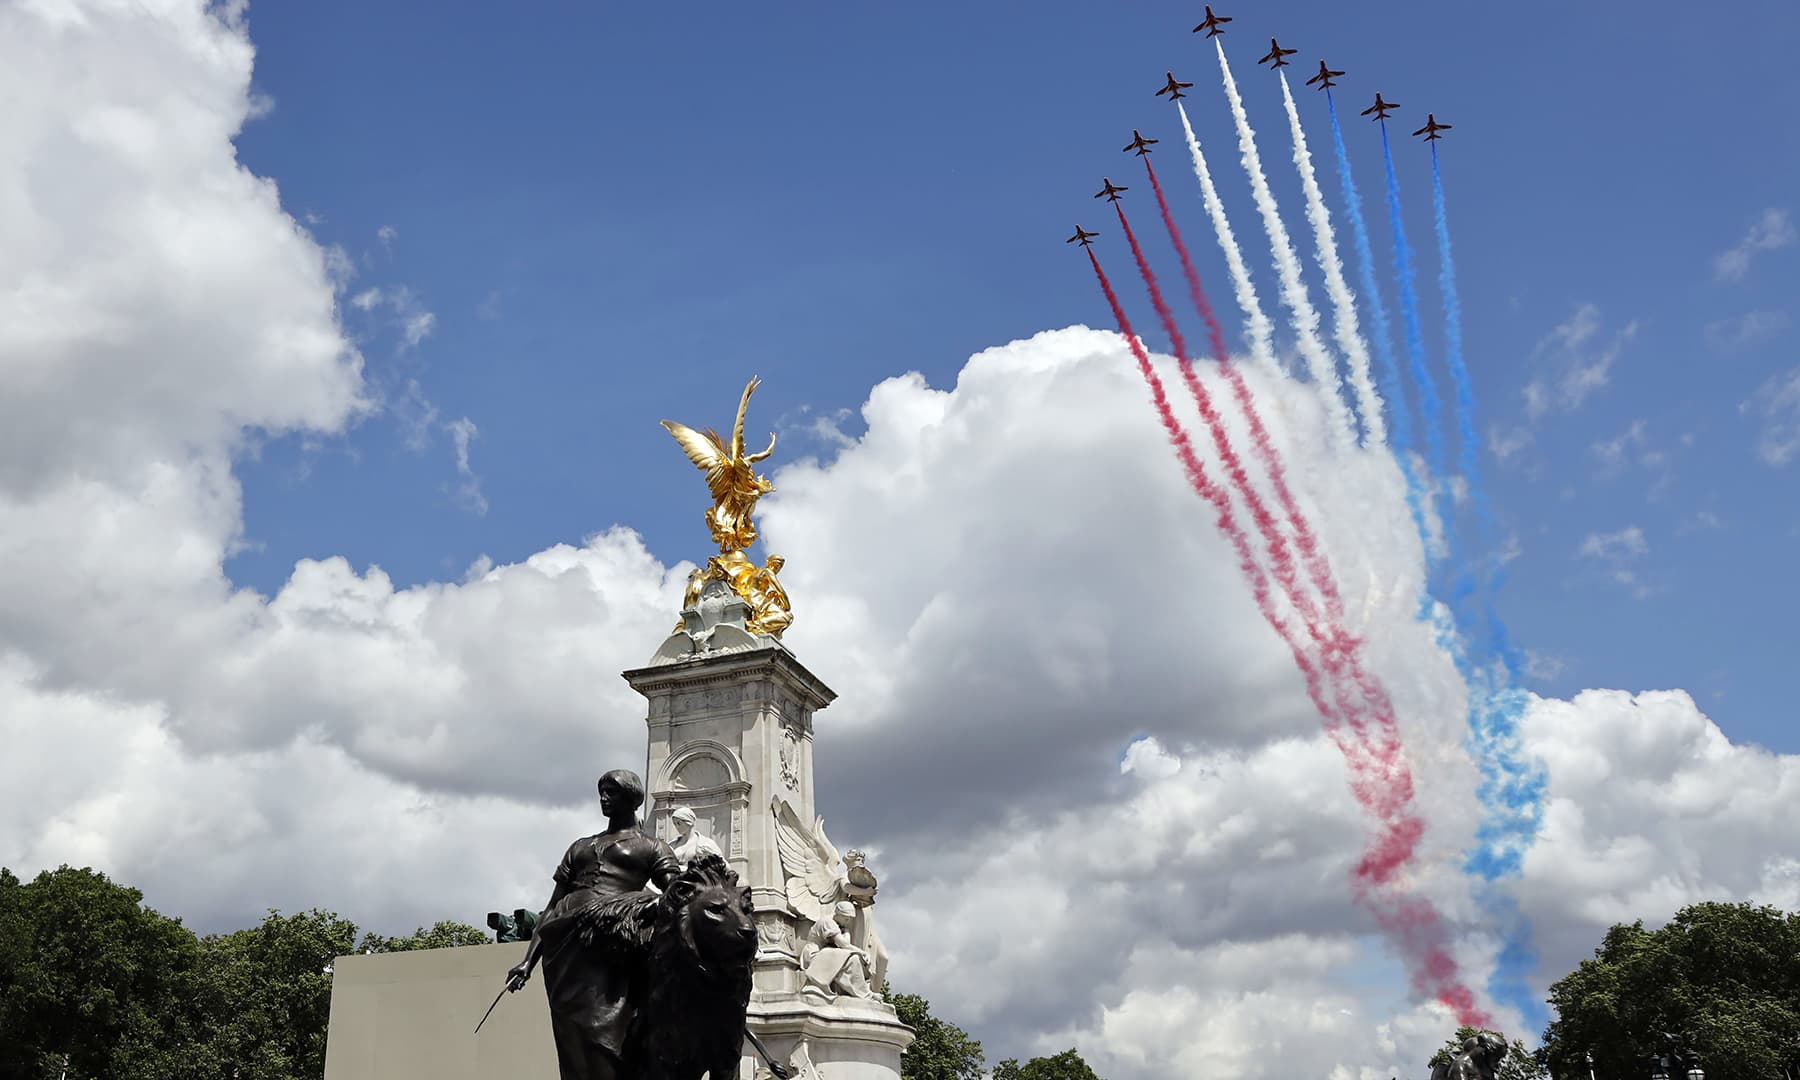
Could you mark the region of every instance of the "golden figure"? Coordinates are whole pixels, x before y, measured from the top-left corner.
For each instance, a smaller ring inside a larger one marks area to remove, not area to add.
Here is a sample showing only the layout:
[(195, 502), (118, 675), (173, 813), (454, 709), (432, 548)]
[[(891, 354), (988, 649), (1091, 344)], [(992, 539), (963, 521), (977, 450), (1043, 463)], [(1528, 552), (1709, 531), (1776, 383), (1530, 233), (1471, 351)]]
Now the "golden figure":
[(778, 637), (793, 622), (787, 595), (775, 576), (785, 562), (780, 555), (770, 555), (765, 566), (758, 567), (744, 552), (758, 539), (752, 515), (757, 498), (774, 490), (771, 482), (755, 473), (754, 465), (770, 456), (776, 443), (773, 432), (766, 450), (746, 455), (743, 440), (744, 417), (750, 397), (760, 382), (752, 376), (743, 392), (728, 446), (711, 428), (701, 432), (668, 420), (660, 422), (674, 436), (691, 462), (705, 473), (714, 502), (704, 515), (712, 537), (720, 552), (691, 574), (683, 601), (683, 610), (696, 606), (703, 586), (710, 580), (725, 580), (736, 594), (750, 605), (752, 612), (744, 627), (752, 633)]
[(704, 472), (714, 503), (705, 516), (712, 538), (722, 554), (751, 547), (757, 536), (751, 514), (757, 498), (774, 490), (770, 481), (755, 474), (753, 466), (771, 455), (775, 445), (775, 436), (771, 432), (769, 446), (759, 453), (745, 455), (743, 440), (744, 417), (750, 397), (759, 384), (759, 379), (753, 376), (745, 387), (737, 413), (729, 446), (710, 428), (701, 433), (679, 423), (666, 420), (660, 422), (675, 438), (691, 462)]
[(746, 598), (752, 606), (753, 615), (745, 627), (753, 633), (766, 634), (779, 638), (781, 634), (792, 622), (792, 614), (787, 595), (775, 576), (785, 561), (780, 555), (772, 554), (767, 557), (766, 566), (755, 570), (748, 578)]

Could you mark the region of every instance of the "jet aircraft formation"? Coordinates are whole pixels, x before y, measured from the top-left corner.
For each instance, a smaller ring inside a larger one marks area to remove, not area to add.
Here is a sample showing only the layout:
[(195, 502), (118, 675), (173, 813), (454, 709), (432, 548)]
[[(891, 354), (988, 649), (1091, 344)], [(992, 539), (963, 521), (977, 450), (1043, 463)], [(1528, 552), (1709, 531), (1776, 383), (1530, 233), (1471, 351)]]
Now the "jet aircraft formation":
[[(1231, 17), (1215, 14), (1210, 5), (1204, 5), (1204, 19), (1192, 29), (1194, 33), (1204, 32), (1207, 39), (1222, 36), (1226, 31), (1224, 24), (1233, 21)], [(1304, 81), (1306, 85), (1329, 91), (1346, 72), (1329, 67), (1325, 60), (1319, 60), (1317, 73)], [(1296, 54), (1297, 50), (1280, 46), (1278, 40), (1271, 37), (1269, 52), (1258, 60), (1258, 64), (1268, 64), (1272, 70), (1291, 65), (1286, 58)], [(1188, 96), (1182, 92), (1194, 86), (1191, 82), (1180, 82), (1172, 72), (1165, 72), (1165, 83), (1154, 92), (1156, 97), (1166, 97), (1172, 102)], [(1359, 113), (1376, 121), (1385, 121), (1400, 104), (1386, 100), (1377, 92), (1372, 106)], [(1443, 138), (1442, 132), (1452, 130), (1452, 125), (1436, 122), (1434, 114), (1428, 114), (1427, 123), (1411, 134), (1428, 142)], [(1160, 140), (1145, 137), (1134, 128), (1131, 141), (1123, 149), (1142, 157), (1151, 153), (1150, 146)], [(1120, 193), (1128, 189), (1103, 178), (1104, 186), (1094, 197), (1118, 203)], [(1097, 233), (1084, 231), (1077, 225), (1076, 235), (1066, 241), (1086, 247)]]
[[(1265, 621), (1292, 651), (1313, 705), (1343, 756), (1354, 793), (1379, 835), (1353, 873), (1354, 897), (1374, 913), (1414, 981), (1471, 1028), (1492, 1023), (1458, 969), (1432, 901), (1392, 881), (1417, 855), (1403, 832), (1422, 825), (1393, 705), (1380, 673), (1367, 666), (1343, 604), (1342, 564), (1335, 570), (1289, 481), (1289, 462), (1262, 420), (1269, 406), (1291, 424), (1295, 419), (1245, 379), (1170, 206), (1152, 154), (1158, 141), (1135, 129), (1121, 151), (1143, 158), (1145, 194), (1152, 195), (1216, 363), (1202, 369), (1202, 351), (1191, 348), (1122, 200), (1128, 189), (1106, 177), (1092, 199), (1107, 201), (1163, 331), (1172, 365), (1158, 365), (1103, 265), (1098, 233), (1078, 225), (1064, 243), (1080, 247), (1144, 382), (1158, 421), (1194, 495), (1210, 506)], [(1277, 353), (1271, 309), (1257, 298), (1249, 267), (1182, 97), (1193, 85), (1168, 72), (1154, 95), (1176, 105), (1195, 177), (1245, 322), (1241, 353), (1271, 376), (1285, 377), (1320, 407), (1309, 420), (1327, 454), (1387, 451), (1400, 466), (1422, 550), (1431, 550), (1425, 507), (1443, 507), (1444, 537), (1459, 529), (1430, 481), (1449, 461), (1442, 422), (1453, 411), (1461, 449), (1477, 447), (1436, 142), (1452, 127), (1431, 115), (1414, 134), (1430, 144), (1445, 326), (1445, 352), (1455, 394), (1432, 391), (1420, 331), (1413, 254), (1404, 237), (1397, 172), (1387, 121), (1401, 106), (1379, 94), (1361, 114), (1378, 122), (1394, 243), (1394, 288), (1408, 325), (1408, 360), (1426, 435), (1416, 442), (1384, 311), (1374, 256), (1331, 91), (1346, 74), (1321, 60), (1304, 84), (1327, 91), (1332, 138), (1345, 199), (1341, 212), (1355, 237), (1360, 290), (1352, 293), (1286, 67), (1298, 52), (1273, 38), (1257, 63), (1277, 72), (1323, 288), (1335, 317), (1328, 332), (1270, 184), (1222, 37), (1232, 19), (1209, 8), (1192, 33), (1216, 39), (1221, 82), (1236, 131), (1238, 157), (1258, 210), (1294, 344), (1291, 362)], [(1441, 643), (1470, 690), (1468, 721), (1481, 740), (1482, 829), (1491, 830), (1467, 868), (1488, 883), (1516, 870), (1516, 852), (1539, 827), (1502, 792), (1529, 768), (1506, 748), (1518, 712), (1505, 636), (1484, 585), (1470, 602), (1487, 607), (1480, 629), (1456, 614), (1454, 633), (1471, 645)], [(1194, 408), (1184, 421), (1178, 392), (1158, 367), (1177, 369)], [(1486, 670), (1490, 660), (1506, 662), (1495, 683), (1483, 687), (1473, 673)], [(1462, 467), (1475, 506), (1483, 505), (1474, 467)], [(1365, 337), (1356, 312), (1360, 292), (1374, 330)], [(1508, 926), (1508, 946), (1529, 941)], [(1377, 386), (1374, 359), (1382, 361), (1387, 372)], [(1443, 579), (1433, 571), (1423, 580), (1432, 589)]]

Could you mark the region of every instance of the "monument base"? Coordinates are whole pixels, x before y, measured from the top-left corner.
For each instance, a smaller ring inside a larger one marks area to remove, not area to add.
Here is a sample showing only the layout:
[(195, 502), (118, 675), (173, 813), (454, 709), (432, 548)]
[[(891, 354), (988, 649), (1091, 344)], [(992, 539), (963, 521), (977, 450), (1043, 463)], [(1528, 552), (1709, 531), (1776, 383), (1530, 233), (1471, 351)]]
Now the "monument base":
[[(818, 1004), (796, 996), (758, 995), (752, 999), (748, 1014), (748, 1025), (774, 1057), (792, 1066), (795, 1080), (900, 1080), (900, 1056), (916, 1036), (884, 1002), (842, 998), (832, 1004)], [(773, 1074), (756, 1059), (753, 1071), (742, 1072), (742, 1080), (770, 1080)]]

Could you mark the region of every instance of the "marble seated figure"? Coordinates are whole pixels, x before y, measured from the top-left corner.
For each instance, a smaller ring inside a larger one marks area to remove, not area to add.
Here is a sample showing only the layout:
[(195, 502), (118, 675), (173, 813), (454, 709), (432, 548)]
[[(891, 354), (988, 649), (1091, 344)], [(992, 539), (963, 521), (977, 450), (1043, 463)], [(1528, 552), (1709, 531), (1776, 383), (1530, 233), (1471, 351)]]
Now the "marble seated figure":
[(697, 815), (690, 807), (680, 807), (673, 811), (671, 817), (677, 836), (671, 847), (680, 865), (684, 868), (701, 854), (709, 853), (723, 857), (723, 853), (715, 842), (697, 829)]

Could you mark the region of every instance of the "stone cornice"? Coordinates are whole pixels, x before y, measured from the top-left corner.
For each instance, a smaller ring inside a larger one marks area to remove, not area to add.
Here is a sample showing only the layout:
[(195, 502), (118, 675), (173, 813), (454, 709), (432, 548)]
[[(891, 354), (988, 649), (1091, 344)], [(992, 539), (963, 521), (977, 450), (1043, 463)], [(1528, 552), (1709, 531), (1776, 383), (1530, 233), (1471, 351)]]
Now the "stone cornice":
[(838, 696), (784, 647), (707, 656), (697, 660), (628, 670), (621, 675), (634, 690), (647, 697), (657, 693), (753, 681), (760, 676), (774, 675), (799, 692), (806, 707), (813, 711), (827, 706)]

